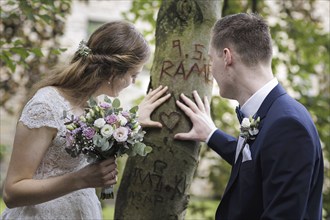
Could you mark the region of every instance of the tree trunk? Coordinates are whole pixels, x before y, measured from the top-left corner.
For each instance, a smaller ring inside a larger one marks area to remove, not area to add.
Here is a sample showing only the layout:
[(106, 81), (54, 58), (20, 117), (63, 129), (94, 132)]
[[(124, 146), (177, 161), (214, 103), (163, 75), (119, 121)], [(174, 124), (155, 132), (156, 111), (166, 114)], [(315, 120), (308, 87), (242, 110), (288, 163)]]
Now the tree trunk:
[(151, 75), (150, 87), (155, 88), (161, 85), (168, 86), (172, 96), (168, 101), (157, 109), (152, 115), (152, 119), (159, 121), (163, 124), (163, 129), (146, 129), (145, 143), (154, 149), (147, 157), (134, 157), (128, 158), (116, 199), (115, 212), (115, 219), (151, 219), (184, 219), (189, 200), (189, 189), (198, 163), (200, 148), (200, 143), (189, 141), (176, 141), (173, 137), (176, 133), (189, 131), (192, 123), (176, 105), (175, 100), (179, 99), (179, 94), (183, 93), (192, 98), (192, 91), (197, 90), (201, 97), (206, 96), (211, 97), (212, 83), (212, 77), (209, 66), (208, 48), (210, 36), (210, 31), (216, 19), (220, 17), (220, 1), (208, 0), (167, 0), (162, 3), (159, 11), (156, 28), (156, 48)]

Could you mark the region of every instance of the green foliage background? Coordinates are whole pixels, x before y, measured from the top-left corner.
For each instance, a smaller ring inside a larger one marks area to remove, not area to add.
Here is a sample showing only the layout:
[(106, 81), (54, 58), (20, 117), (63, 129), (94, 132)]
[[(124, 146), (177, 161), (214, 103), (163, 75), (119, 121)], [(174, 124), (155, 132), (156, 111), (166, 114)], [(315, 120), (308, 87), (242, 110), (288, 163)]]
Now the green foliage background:
[[(294, 0), (280, 1), (273, 1), (273, 5), (269, 5), (269, 1), (256, 0), (238, 1), (223, 0), (222, 16), (234, 13), (245, 12), (256, 12), (262, 15), (269, 23), (273, 40), (274, 49), (273, 70), (279, 80), (294, 97), (308, 108), (317, 126), (324, 151), (325, 167), (324, 196), (324, 215), (326, 219), (330, 219), (330, 169), (329, 165), (330, 151), (330, 90), (329, 85), (330, 77), (329, 62), (330, 41), (329, 32), (325, 31), (320, 16), (330, 16), (328, 15), (316, 15), (317, 4), (321, 2), (329, 4), (326, 0), (310, 0), (298, 1)], [(0, 7), (1, 21), (0, 50), (0, 90), (1, 96), (0, 107), (11, 112), (11, 107), (7, 105), (7, 101), (23, 88), (29, 89), (33, 83), (40, 79), (47, 70), (58, 61), (58, 55), (66, 49), (59, 48), (58, 38), (62, 36), (66, 17), (70, 12), (72, 0), (6, 0), (1, 2)], [(157, 13), (161, 4), (161, 0), (134, 0), (129, 10), (123, 14), (126, 19), (134, 22), (143, 22), (150, 25), (145, 25), (144, 34), (152, 45), (155, 41), (154, 37)], [(218, 127), (225, 131), (234, 135), (238, 133), (238, 124), (234, 114), (233, 103), (218, 96), (214, 96), (211, 103), (213, 119)], [(207, 147), (202, 147), (201, 160), (209, 160), (216, 161), (210, 168), (209, 180), (213, 187), (213, 194), (215, 198), (220, 198), (229, 177), (230, 167), (223, 160), (219, 160), (218, 156), (212, 153)], [(196, 178), (203, 176), (197, 171)], [(197, 211), (201, 207), (195, 207)]]

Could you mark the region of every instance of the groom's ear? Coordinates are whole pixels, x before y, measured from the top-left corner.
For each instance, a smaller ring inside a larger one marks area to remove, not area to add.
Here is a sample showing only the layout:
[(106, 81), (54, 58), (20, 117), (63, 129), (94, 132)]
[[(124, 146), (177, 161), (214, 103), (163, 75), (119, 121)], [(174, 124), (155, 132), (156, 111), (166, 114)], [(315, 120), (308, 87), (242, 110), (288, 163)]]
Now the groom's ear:
[(223, 57), (225, 65), (231, 65), (232, 63), (232, 54), (229, 48), (224, 48), (223, 51)]

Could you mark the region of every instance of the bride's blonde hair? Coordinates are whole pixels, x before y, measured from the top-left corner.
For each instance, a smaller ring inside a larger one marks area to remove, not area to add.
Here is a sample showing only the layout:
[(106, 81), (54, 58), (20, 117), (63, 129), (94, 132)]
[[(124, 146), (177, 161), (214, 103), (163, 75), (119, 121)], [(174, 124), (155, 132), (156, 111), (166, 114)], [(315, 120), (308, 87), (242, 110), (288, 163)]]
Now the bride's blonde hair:
[(128, 71), (146, 62), (150, 55), (150, 49), (148, 44), (140, 32), (130, 23), (123, 21), (113, 21), (105, 24), (98, 28), (91, 36), (86, 44), (90, 51), (88, 55), (79, 53), (79, 49), (74, 55), (69, 65), (61, 68), (56, 69), (38, 83), (33, 86), (30, 96), (30, 98), (35, 94), (38, 89), (48, 86), (55, 86), (66, 92), (73, 100), (78, 100), (76, 104), (82, 105), (98, 88), (102, 82), (119, 77), (120, 77)]

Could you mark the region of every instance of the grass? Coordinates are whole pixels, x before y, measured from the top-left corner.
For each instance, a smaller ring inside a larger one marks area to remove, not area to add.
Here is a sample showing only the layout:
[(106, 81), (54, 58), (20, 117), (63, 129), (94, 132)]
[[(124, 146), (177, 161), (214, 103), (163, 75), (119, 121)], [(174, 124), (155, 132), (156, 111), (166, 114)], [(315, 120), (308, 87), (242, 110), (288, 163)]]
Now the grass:
[[(214, 219), (215, 214), (219, 201), (206, 199), (199, 199), (195, 198), (190, 201), (187, 211), (186, 215), (185, 220), (210, 220)], [(114, 205), (110, 204), (112, 205), (106, 205), (103, 209), (103, 219), (106, 220), (113, 220), (114, 212)]]
[[(207, 200), (194, 198), (190, 201), (185, 220), (209, 220), (214, 219), (215, 212), (218, 205), (218, 201), (212, 200)], [(114, 212), (114, 205), (112, 204), (106, 204), (102, 211), (103, 213), (103, 219), (106, 220), (113, 220)], [(5, 207), (6, 207), (1, 197), (0, 198), (0, 214), (4, 211)]]

